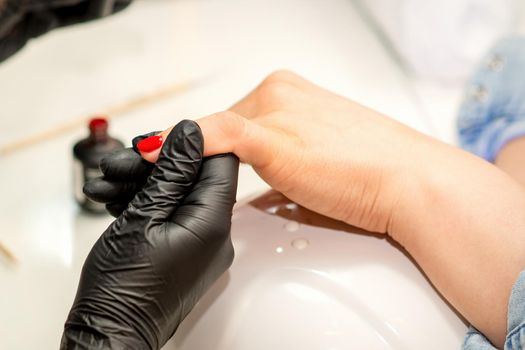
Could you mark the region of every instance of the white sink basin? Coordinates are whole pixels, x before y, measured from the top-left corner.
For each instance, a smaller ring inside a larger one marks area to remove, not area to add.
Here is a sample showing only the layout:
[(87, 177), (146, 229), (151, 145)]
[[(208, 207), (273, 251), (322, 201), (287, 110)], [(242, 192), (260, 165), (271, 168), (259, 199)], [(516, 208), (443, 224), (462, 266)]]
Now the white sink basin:
[(163, 349), (200, 350), (278, 350), (395, 349), (459, 349), (466, 327), (462, 321), (440, 297), (410, 259), (397, 247), (380, 236), (368, 234), (320, 216), (297, 206), (276, 192), (269, 192), (255, 200), (237, 207), (234, 216), (232, 233), (236, 252), (236, 257), (233, 266), (209, 291), (181, 326), (174, 337)]

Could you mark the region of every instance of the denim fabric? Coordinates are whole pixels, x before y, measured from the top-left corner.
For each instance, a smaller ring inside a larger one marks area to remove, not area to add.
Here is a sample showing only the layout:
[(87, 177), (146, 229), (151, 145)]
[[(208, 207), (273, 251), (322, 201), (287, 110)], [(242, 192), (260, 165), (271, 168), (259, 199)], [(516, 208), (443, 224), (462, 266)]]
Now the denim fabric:
[(458, 122), (459, 140), (461, 147), (489, 161), (493, 161), (503, 146), (510, 141), (521, 136), (525, 136), (525, 37), (512, 37), (500, 41), (486, 56), (476, 70), (466, 90), (466, 94), (458, 116)]
[(496, 348), (491, 344), (489, 340), (473, 327), (470, 327), (465, 337), (464, 341), (462, 345), (462, 350), (496, 350)]
[(508, 321), (507, 330), (508, 332), (505, 345), (505, 349), (523, 349), (525, 346), (525, 270), (520, 273), (520, 274), (518, 279), (513, 288), (508, 308)]
[[(508, 308), (507, 334), (504, 350), (518, 350), (525, 349), (525, 270), (520, 273), (520, 274), (513, 288), (510, 298)], [(464, 350), (492, 350), (496, 349), (482, 334), (475, 329), (471, 327), (467, 333), (462, 348)]]

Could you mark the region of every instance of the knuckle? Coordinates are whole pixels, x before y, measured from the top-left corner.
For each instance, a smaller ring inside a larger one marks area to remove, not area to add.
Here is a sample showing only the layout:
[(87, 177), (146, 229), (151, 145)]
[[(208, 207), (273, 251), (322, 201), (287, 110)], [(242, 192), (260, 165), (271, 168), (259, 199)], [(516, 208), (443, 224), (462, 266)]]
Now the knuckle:
[(280, 79), (266, 79), (260, 86), (258, 90), (258, 97), (259, 103), (264, 104), (278, 104), (283, 101), (287, 99), (292, 93), (295, 88), (289, 81)]
[(289, 95), (292, 88), (287, 82), (277, 82), (277, 81), (270, 84), (266, 84), (260, 87), (259, 96), (264, 102), (273, 101), (279, 101), (285, 98)]
[(263, 83), (284, 82), (292, 83), (298, 79), (298, 75), (293, 72), (289, 70), (283, 69), (279, 70), (276, 70), (271, 73), (264, 79)]
[(223, 133), (229, 138), (236, 139), (240, 137), (244, 133), (245, 127), (245, 119), (239, 115), (233, 112), (229, 111), (225, 111), (220, 113), (216, 115), (220, 120), (220, 124), (219, 124), (221, 128)]

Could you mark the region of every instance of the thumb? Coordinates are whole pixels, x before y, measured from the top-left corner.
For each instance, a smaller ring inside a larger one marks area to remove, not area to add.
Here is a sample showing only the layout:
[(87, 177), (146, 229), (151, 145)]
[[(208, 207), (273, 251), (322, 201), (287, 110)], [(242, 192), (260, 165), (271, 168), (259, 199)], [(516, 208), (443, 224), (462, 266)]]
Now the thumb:
[(203, 148), (203, 139), (201, 131), (197, 123), (189, 120), (183, 120), (174, 127), (166, 138), (159, 155), (156, 165), (141, 192), (137, 193), (129, 206), (144, 215), (163, 220), (168, 218), (179, 205), (185, 196), (189, 192), (197, 177), (202, 160)]

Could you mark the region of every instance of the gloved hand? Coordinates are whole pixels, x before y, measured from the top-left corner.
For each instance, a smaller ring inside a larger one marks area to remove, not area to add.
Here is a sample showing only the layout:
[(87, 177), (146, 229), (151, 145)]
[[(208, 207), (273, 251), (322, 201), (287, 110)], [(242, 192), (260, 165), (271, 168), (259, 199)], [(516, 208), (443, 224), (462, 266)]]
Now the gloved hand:
[(191, 121), (183, 121), (177, 125), (167, 138), (155, 167), (143, 188), (134, 198), (125, 212), (112, 223), (93, 247), (84, 265), (76, 297), (66, 323), (60, 349), (157, 349), (164, 345), (173, 334), (180, 323), (207, 289), (231, 264), (233, 257), (233, 249), (230, 237), (231, 215), (235, 200), (238, 166), (238, 158), (229, 154), (202, 159), (203, 139), (198, 125)]
[(133, 139), (133, 148), (120, 149), (104, 157), (100, 164), (100, 168), (104, 176), (95, 179), (88, 182), (84, 185), (84, 192), (86, 196), (95, 201), (106, 204), (106, 208), (109, 213), (117, 218), (127, 207), (129, 203), (142, 188), (154, 168), (154, 164), (144, 160), (137, 150), (136, 146), (139, 141), (149, 136), (157, 134), (160, 132), (152, 132), (147, 134), (138, 136)]
[(5, 59), (23, 47), (28, 40), (41, 35), (53, 29), (64, 26), (96, 19), (121, 10), (130, 4), (132, 0), (4, 0), (0, 0), (0, 61)]

